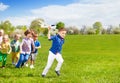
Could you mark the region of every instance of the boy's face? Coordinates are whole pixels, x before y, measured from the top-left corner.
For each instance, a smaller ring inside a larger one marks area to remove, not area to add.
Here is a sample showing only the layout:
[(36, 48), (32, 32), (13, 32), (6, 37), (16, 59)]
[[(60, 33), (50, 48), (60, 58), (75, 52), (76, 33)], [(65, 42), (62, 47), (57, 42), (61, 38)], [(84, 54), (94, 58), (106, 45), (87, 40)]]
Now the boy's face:
[(17, 34), (15, 37), (15, 40), (19, 40), (20, 38), (19, 34), (18, 36)]
[(36, 40), (38, 39), (38, 36), (33, 36), (33, 39)]
[(58, 34), (63, 38), (65, 38), (66, 34), (66, 31), (59, 31)]
[(3, 37), (3, 42), (7, 42), (8, 41), (8, 37), (4, 36), (6, 37)]

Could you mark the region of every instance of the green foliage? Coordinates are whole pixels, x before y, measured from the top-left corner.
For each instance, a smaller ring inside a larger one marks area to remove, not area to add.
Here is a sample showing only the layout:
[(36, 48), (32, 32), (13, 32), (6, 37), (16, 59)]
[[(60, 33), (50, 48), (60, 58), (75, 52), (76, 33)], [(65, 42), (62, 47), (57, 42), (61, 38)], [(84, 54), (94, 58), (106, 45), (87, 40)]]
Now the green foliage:
[(96, 22), (93, 24), (93, 28), (96, 29), (96, 34), (101, 34), (102, 24), (101, 22)]
[(56, 25), (56, 29), (64, 28), (65, 26), (66, 25), (62, 22), (58, 22)]
[(32, 29), (39, 33), (42, 32), (41, 24), (45, 21), (44, 20), (40, 18), (39, 18), (37, 19), (36, 19), (31, 22), (30, 29)]
[(46, 28), (44, 28), (43, 34), (46, 35), (48, 34), (48, 29)]
[(11, 22), (7, 20), (5, 21), (0, 23), (0, 29), (3, 29), (6, 34), (10, 34), (11, 33), (15, 30), (14, 26), (11, 25), (13, 24), (9, 23)]
[(91, 28), (90, 27), (87, 31), (87, 34), (96, 34), (96, 33), (95, 29)]
[(113, 33), (116, 34), (120, 34), (120, 28), (117, 27), (113, 29)]

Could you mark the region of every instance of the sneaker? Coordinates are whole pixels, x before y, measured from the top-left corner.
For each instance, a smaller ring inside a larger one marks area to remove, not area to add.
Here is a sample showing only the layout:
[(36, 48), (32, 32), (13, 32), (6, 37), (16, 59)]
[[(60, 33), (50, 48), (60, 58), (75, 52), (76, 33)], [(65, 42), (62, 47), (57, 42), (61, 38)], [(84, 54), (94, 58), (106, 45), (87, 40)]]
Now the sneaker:
[(18, 63), (15, 63), (15, 67), (17, 64)]
[(2, 66), (2, 69), (5, 69), (5, 66)]
[(26, 67), (28, 67), (28, 64), (25, 64)]
[(55, 71), (55, 72), (59, 77), (60, 75), (60, 71)]
[(21, 66), (22, 68), (24, 65), (24, 63), (22, 63)]
[(42, 77), (45, 77), (44, 73), (43, 75), (42, 73)]
[(13, 63), (12, 61), (12, 65), (15, 65), (14, 61)]
[(33, 69), (35, 67), (32, 65), (30, 65), (30, 68)]

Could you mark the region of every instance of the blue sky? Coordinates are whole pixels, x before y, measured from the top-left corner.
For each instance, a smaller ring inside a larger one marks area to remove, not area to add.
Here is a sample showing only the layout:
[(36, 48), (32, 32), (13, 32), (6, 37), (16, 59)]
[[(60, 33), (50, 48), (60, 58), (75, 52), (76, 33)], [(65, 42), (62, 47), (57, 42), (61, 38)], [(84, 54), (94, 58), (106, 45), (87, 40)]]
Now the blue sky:
[(69, 4), (74, 2), (74, 0), (0, 0), (0, 3), (4, 3), (2, 4), (10, 6), (4, 11), (0, 12), (0, 18), (3, 18), (9, 16), (16, 16), (29, 15), (30, 11), (28, 11), (32, 9), (44, 7), (50, 5), (64, 5)]
[(83, 25), (91, 26), (94, 22), (98, 21), (102, 22), (102, 23), (104, 26), (109, 25), (116, 25), (116, 26), (120, 24), (120, 11), (119, 13), (120, 5), (120, 0), (0, 0), (0, 21), (10, 20), (10, 22), (14, 25), (30, 25), (31, 21), (37, 18), (43, 18), (47, 24), (54, 24), (57, 22), (62, 21), (68, 26), (76, 26), (79, 28)]

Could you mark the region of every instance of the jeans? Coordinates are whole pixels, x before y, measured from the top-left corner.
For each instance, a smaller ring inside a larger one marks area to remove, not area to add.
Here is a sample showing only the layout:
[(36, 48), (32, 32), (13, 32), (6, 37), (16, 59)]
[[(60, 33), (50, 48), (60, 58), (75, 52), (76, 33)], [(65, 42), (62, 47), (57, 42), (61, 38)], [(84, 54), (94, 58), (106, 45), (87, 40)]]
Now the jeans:
[(28, 59), (30, 54), (22, 54), (21, 52), (19, 60), (16, 66), (18, 68), (22, 65), (20, 64), (24, 64)]

